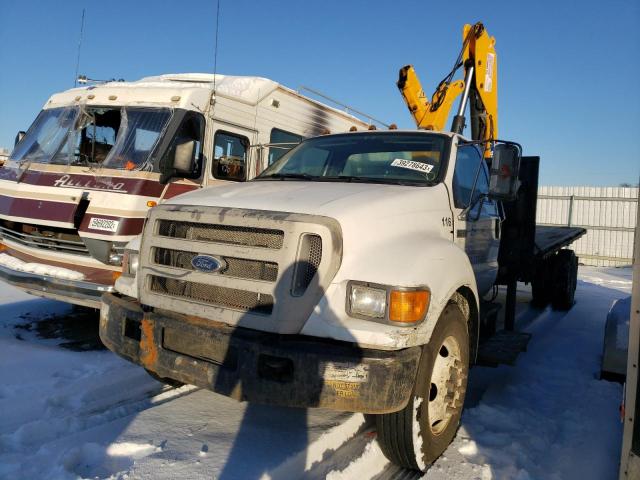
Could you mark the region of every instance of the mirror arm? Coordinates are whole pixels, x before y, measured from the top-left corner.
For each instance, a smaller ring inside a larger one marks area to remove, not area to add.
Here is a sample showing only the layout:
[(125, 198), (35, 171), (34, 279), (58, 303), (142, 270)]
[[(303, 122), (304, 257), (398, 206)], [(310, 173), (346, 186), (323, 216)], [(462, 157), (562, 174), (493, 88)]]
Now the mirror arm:
[(480, 213), (483, 205), (488, 196), (486, 193), (482, 193), (476, 200), (471, 203), (466, 207), (464, 209), (458, 216), (458, 220), (467, 220), (467, 215), (480, 201), (480, 207), (476, 216), (470, 220), (477, 221), (480, 217)]

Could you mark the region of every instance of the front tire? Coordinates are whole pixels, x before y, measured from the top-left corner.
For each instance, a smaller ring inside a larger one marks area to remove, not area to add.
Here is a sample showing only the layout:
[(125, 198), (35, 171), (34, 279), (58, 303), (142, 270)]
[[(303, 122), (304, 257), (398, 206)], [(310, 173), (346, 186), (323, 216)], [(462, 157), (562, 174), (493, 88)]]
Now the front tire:
[(449, 303), (442, 313), (434, 330), (430, 341), (423, 349), (413, 394), (405, 408), (400, 411), (376, 416), (378, 439), (381, 449), (385, 455), (392, 463), (408, 468), (423, 471), (441, 455), (453, 439), (458, 428), (466, 391), (469, 363), (469, 337), (466, 319), (456, 303)]

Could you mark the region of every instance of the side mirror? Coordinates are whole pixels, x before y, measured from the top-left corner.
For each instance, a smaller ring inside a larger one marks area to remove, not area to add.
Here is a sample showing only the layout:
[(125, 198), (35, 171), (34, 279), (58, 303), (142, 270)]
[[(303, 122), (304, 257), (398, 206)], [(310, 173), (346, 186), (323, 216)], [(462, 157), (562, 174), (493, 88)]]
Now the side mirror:
[(14, 147), (23, 139), (26, 134), (26, 132), (24, 131), (19, 131), (15, 137), (14, 143)]
[(160, 183), (165, 185), (171, 178), (178, 177), (191, 177), (194, 173), (196, 142), (194, 139), (178, 138), (171, 152), (169, 160), (165, 165), (161, 174)]
[(505, 201), (511, 201), (516, 199), (519, 186), (518, 176), (521, 156), (521, 149), (519, 145), (511, 143), (502, 143), (495, 146), (490, 170), (489, 193), (490, 198)]
[(192, 140), (179, 141), (176, 143), (173, 163), (173, 167), (178, 174), (183, 173), (187, 175), (191, 174), (195, 150), (195, 140), (191, 139)]

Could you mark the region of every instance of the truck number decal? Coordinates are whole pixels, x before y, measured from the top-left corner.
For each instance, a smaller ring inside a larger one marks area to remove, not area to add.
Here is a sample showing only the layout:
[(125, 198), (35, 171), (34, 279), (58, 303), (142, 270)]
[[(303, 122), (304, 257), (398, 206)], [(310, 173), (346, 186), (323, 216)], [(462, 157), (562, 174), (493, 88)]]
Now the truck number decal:
[(105, 219), (104, 218), (92, 217), (90, 220), (88, 227), (89, 229), (105, 231), (109, 232), (116, 233), (120, 222), (119, 220)]
[(391, 164), (391, 166), (403, 168), (417, 171), (422, 172), (428, 174), (433, 170), (434, 166), (430, 164), (409, 160), (395, 158)]
[(442, 217), (442, 223), (443, 227), (452, 227), (452, 218), (450, 217)]

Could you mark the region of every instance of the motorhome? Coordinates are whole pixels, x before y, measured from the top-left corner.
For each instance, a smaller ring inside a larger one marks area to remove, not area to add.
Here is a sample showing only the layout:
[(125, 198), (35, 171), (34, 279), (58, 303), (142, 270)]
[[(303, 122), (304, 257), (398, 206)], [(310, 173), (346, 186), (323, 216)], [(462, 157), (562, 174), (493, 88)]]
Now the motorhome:
[(0, 173), (0, 278), (32, 294), (98, 308), (101, 294), (112, 290), (114, 281), (121, 274), (123, 245), (141, 232), (148, 210), (162, 201), (198, 188), (240, 182), (253, 178), (304, 138), (326, 133), (368, 128), (369, 124), (347, 113), (307, 97), (266, 78), (201, 74), (170, 74), (144, 78), (133, 82), (114, 81), (72, 89), (52, 95), (27, 132), (19, 132), (13, 151)]

